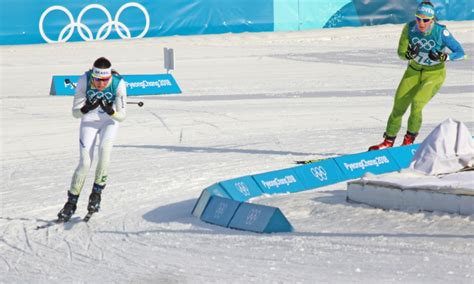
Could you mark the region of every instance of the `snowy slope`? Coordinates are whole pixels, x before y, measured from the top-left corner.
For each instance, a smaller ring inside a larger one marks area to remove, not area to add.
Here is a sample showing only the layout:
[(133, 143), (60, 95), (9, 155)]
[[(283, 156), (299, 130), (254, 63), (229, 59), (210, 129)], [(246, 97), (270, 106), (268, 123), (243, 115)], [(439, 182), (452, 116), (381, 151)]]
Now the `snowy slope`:
[[(293, 233), (265, 235), (227, 229), (207, 224), (190, 215), (194, 203), (206, 186), (225, 179), (294, 166), (294, 159), (334, 156), (364, 151), (369, 145), (380, 141), (396, 88), (405, 68), (395, 53), (402, 25), (281, 33), (235, 34), (62, 44), (1, 47), (1, 108), (0, 283), (209, 283), (283, 282), (288, 283), (474, 283), (474, 216), (459, 216), (439, 213), (386, 211), (346, 202), (345, 183), (296, 194), (261, 197), (252, 202), (279, 207), (297, 230)], [(121, 74), (162, 73), (164, 47), (175, 48), (176, 68), (174, 75), (183, 91), (181, 95), (139, 98), (146, 103), (142, 109), (130, 104), (127, 119), (122, 125), (113, 151), (108, 185), (103, 195), (102, 210), (88, 223), (79, 222), (85, 212), (93, 174), (91, 170), (74, 218), (70, 223), (39, 230), (35, 227), (53, 219), (66, 200), (66, 192), (78, 159), (78, 122), (70, 114), (72, 97), (48, 97), (51, 76), (57, 74), (81, 74), (100, 56), (108, 56)], [(420, 141), (439, 123), (448, 117), (463, 121), (474, 134), (474, 85), (472, 60), (448, 63), (448, 74), (444, 87), (425, 109)], [(448, 27), (470, 55), (474, 52), (473, 22), (449, 22)]]

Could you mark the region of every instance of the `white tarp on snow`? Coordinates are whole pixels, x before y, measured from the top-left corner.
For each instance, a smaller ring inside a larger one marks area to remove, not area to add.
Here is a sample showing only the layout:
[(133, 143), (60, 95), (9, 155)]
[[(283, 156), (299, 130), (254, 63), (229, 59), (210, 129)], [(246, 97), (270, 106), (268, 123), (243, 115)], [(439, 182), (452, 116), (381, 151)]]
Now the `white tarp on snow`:
[(463, 123), (448, 118), (435, 128), (427, 137), (419, 147), (409, 168), (398, 172), (375, 176), (368, 174), (359, 180), (349, 182), (347, 189), (347, 199), (385, 209), (399, 209), (437, 211), (466, 215), (474, 214), (474, 172), (466, 166), (472, 166), (474, 149), (471, 136), (467, 128)]
[(430, 175), (453, 173), (473, 164), (474, 152), (474, 145), (472, 141), (472, 136), (464, 123), (449, 118), (436, 127), (425, 139), (419, 147), (410, 165), (410, 169)]

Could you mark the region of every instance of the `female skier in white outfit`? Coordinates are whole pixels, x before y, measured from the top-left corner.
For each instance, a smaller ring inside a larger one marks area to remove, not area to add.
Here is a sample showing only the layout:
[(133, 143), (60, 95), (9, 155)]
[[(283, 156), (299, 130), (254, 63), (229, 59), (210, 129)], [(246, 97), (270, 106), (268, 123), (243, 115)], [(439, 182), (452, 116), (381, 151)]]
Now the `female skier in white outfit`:
[(126, 86), (124, 81), (118, 73), (111, 69), (111, 64), (108, 59), (101, 57), (94, 62), (93, 68), (80, 77), (78, 81), (73, 103), (72, 113), (75, 118), (81, 118), (80, 131), (80, 161), (74, 173), (68, 193), (68, 200), (58, 215), (59, 221), (68, 221), (74, 213), (76, 209), (76, 205), (92, 162), (95, 147), (97, 140), (99, 136), (98, 151), (98, 161), (93, 188), (89, 198), (89, 203), (87, 208), (89, 212), (96, 212), (100, 209), (101, 193), (106, 184), (107, 178), (107, 174), (112, 147), (119, 127), (119, 123), (125, 119), (126, 115)]

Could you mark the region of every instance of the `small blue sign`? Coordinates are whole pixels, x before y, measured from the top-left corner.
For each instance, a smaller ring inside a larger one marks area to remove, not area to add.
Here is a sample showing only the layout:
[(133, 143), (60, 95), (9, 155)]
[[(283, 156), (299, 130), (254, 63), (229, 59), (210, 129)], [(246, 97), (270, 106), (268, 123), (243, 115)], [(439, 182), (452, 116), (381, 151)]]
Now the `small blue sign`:
[(150, 75), (125, 75), (123, 76), (126, 83), (127, 91), (127, 95), (134, 96), (164, 94), (174, 94), (181, 93), (180, 88), (171, 74), (154, 74)]
[(246, 203), (242, 203), (235, 213), (229, 225), (230, 228), (238, 229), (262, 233), (285, 232), (289, 232), (293, 231), (293, 227), (279, 209), (275, 207)]
[(407, 168), (410, 164), (420, 144), (412, 144), (414, 145), (396, 147), (390, 148), (388, 150), (392, 156), (393, 156), (400, 167), (402, 169)]
[(209, 201), (209, 202), (201, 216), (201, 220), (210, 223), (226, 227), (228, 227), (229, 224), (237, 209), (241, 203), (240, 202), (229, 199), (216, 196), (212, 196)]
[(225, 191), (219, 184), (213, 184), (202, 191), (200, 196), (193, 209), (192, 214), (197, 217), (200, 217), (205, 209), (208, 203), (210, 198), (213, 196), (217, 196), (230, 199), (230, 197)]
[(75, 89), (77, 85), (77, 82), (80, 76), (75, 75), (69, 76), (65, 76), (61, 75), (59, 76), (53, 76), (51, 84), (50, 93), (50, 95), (57, 96), (74, 96), (75, 92)]
[(255, 175), (253, 177), (257, 184), (259, 185), (262, 192), (270, 194), (283, 193), (296, 192), (301, 191), (306, 189), (304, 185), (293, 169), (292, 167), (288, 169), (284, 169)]
[(294, 169), (298, 176), (300, 176), (307, 189), (317, 188), (328, 185), (337, 183), (341, 181), (345, 180), (345, 177), (338, 167), (334, 159), (328, 159), (320, 161), (314, 163), (308, 164), (294, 168)]
[(223, 187), (233, 200), (240, 201), (245, 201), (257, 196), (261, 196), (262, 192), (259, 187), (251, 176), (246, 176), (233, 179), (220, 182), (220, 185)]
[(353, 179), (358, 178), (362, 176), (368, 172), (375, 174), (379, 174), (396, 171), (400, 170), (400, 167), (395, 160), (385, 148), (384, 150), (372, 151), (338, 157), (334, 158), (341, 171), (343, 172), (347, 179)]
[[(174, 78), (171, 74), (144, 74), (142, 75), (122, 75), (123, 78), (126, 84), (127, 96), (159, 95), (162, 94), (178, 94), (182, 92)], [(75, 93), (75, 87), (80, 76), (76, 75), (55, 75), (52, 79), (50, 95), (61, 96), (73, 96)]]

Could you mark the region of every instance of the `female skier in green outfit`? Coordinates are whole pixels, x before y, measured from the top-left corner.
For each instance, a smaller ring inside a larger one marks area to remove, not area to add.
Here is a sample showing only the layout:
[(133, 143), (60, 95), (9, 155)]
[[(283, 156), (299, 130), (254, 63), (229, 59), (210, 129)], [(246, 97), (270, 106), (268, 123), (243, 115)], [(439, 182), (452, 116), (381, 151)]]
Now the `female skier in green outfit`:
[[(411, 104), (410, 115), (408, 121), (408, 128), (402, 144), (407, 145), (413, 144), (422, 123), (422, 111), (424, 107), (438, 91), (444, 82), (446, 74), (445, 62), (463, 59), (465, 55), (462, 47), (459, 43), (444, 26), (436, 22), (434, 8), (432, 3), (424, 1), (419, 4), (415, 14), (416, 20), (410, 22), (405, 25), (399, 41), (398, 54), (401, 59), (410, 61), (396, 92), (393, 109), (388, 119), (383, 143), (369, 147), (369, 151), (393, 147), (396, 137), (401, 127), (402, 117)], [(452, 52), (446, 53), (446, 48)]]

